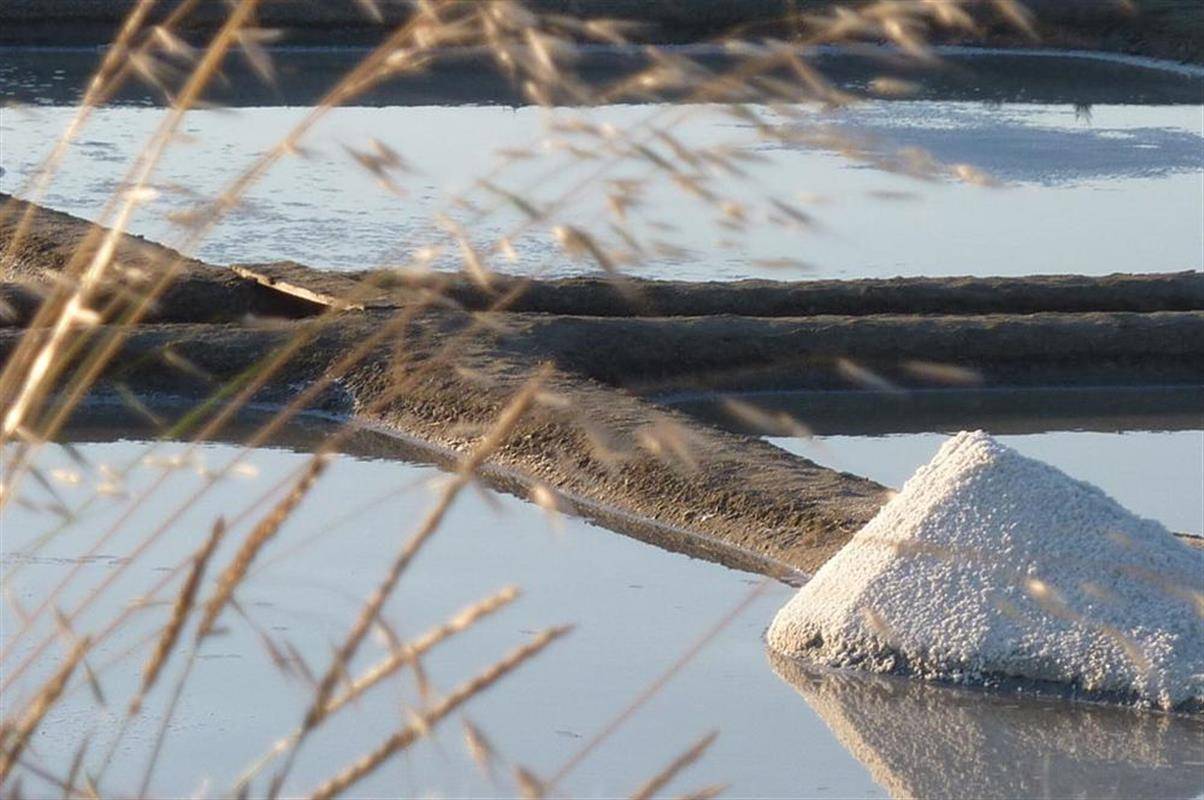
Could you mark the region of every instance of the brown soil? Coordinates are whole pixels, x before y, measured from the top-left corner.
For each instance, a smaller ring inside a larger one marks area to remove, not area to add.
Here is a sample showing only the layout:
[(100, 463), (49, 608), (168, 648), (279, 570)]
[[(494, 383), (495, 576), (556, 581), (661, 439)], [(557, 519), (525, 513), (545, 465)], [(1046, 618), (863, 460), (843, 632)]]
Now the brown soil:
[(352, 292), (355, 280), (377, 280), (410, 297), (423, 290), (437, 290), (469, 310), (486, 309), (498, 295), (520, 287), (523, 293), (507, 306), (508, 310), (570, 316), (611, 317), (667, 317), (733, 315), (746, 317), (859, 316), (891, 314), (928, 315), (1027, 314), (1042, 312), (1108, 312), (1189, 311), (1204, 308), (1204, 273), (1193, 271), (1165, 274), (1120, 274), (1101, 277), (1054, 275), (1008, 278), (991, 277), (905, 278), (788, 282), (753, 279), (724, 282), (693, 282), (629, 279), (619, 282), (599, 275), (534, 281), (517, 277), (495, 276), (489, 293), (467, 279), (453, 275), (399, 277), (374, 273), (341, 273), (329, 276), (289, 262), (266, 265), (248, 265), (245, 269), (327, 292)]
[[(639, 396), (670, 387), (838, 388), (857, 384), (868, 373), (908, 386), (933, 380), (908, 362), (940, 361), (975, 370), (990, 384), (1045, 380), (1124, 383), (1137, 378), (1198, 384), (1204, 380), (1204, 316), (1199, 274), (1021, 279), (738, 285), (726, 294), (720, 285), (629, 283), (620, 287), (590, 279), (527, 284), (516, 311), (479, 312), (487, 297), (453, 280), (452, 303), (434, 307), (420, 304), (435, 294), (429, 281), (367, 286), (362, 275), (326, 274), (289, 263), (228, 270), (181, 258), (167, 249), (126, 236), (118, 258), (152, 272), (179, 258), (186, 277), (157, 305), (154, 318), (133, 329), (99, 390), (121, 384), (144, 396), (169, 395), (199, 399), (216, 393), (298, 336), (312, 337), (261, 388), (255, 399), (283, 405), (320, 378), (332, 381), (308, 406), (374, 424), (418, 443), (436, 460), (449, 465), (470, 448), (517, 390), (542, 365), (550, 365), (548, 400), (523, 422), (485, 470), (493, 485), (525, 495), (538, 483), (554, 490), (568, 508), (625, 532), (690, 554), (768, 573), (813, 572), (875, 513), (887, 496), (885, 486), (824, 468), (749, 436), (723, 431)], [(39, 211), (31, 238), (20, 246), (2, 289), (7, 298), (53, 286), (75, 247), (93, 226), (65, 215)], [(399, 328), (353, 367), (334, 372), (339, 359), (394, 320)], [(0, 330), (0, 352), (10, 353), (25, 330)], [(14, 204), (0, 227), (0, 248), (11, 244)], [(460, 340), (452, 362), (440, 359), (440, 347)], [(917, 302), (925, 314), (900, 314), (902, 302)], [(500, 278), (495, 291), (519, 288), (517, 278)], [(677, 315), (655, 315), (670, 305)]]
[[(293, 315), (313, 312), (314, 306), (259, 286), (226, 269), (212, 266), (183, 256), (169, 248), (133, 235), (121, 236), (113, 260), (122, 267), (116, 278), (105, 283), (95, 305), (100, 308), (127, 296), (136, 296), (171, 263), (178, 275), (147, 315), (146, 321), (201, 322), (225, 322), (239, 320), (249, 314)], [(10, 196), (0, 193), (0, 241), (3, 245), (4, 262), (0, 268), (0, 325), (27, 326), (45, 295), (59, 284), (68, 264), (85, 262), (97, 249), (105, 230), (69, 215), (46, 208), (12, 200)]]

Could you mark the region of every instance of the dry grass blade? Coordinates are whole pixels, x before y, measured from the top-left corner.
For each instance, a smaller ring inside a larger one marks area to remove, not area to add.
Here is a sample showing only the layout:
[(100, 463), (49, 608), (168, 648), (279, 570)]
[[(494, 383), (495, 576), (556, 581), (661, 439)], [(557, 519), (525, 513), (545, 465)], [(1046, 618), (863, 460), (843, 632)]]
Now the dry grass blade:
[(679, 796), (674, 800), (712, 800), (724, 793), (728, 789), (727, 785), (719, 784), (708, 786)]
[(762, 435), (785, 436), (808, 439), (814, 434), (810, 428), (786, 412), (768, 412), (753, 404), (730, 396), (722, 399), (722, 407), (732, 418), (753, 428)]
[(326, 716), (334, 713), (406, 664), (412, 662), (443, 641), (468, 628), (484, 617), (497, 611), (514, 601), (519, 595), (518, 587), (507, 587), (494, 595), (461, 611), (446, 622), (434, 628), (411, 642), (401, 644), (384, 659), (352, 681), (345, 691), (331, 698), (323, 711)]
[(129, 714), (137, 714), (146, 693), (153, 687), (177, 642), (186, 621), (192, 609), (208, 563), (226, 531), (225, 520), (219, 517), (206, 540), (193, 557), (191, 568), (175, 601), (169, 621), (157, 641), (155, 649), (143, 668), (141, 684), (137, 694), (130, 703)]
[(491, 742), (479, 728), (465, 718), (462, 722), (464, 730), (465, 745), (469, 753), (481, 772), (491, 784), (496, 783), (496, 776), (493, 763), (499, 758), (497, 752)]
[(250, 28), (243, 28), (237, 32), (236, 36), (242, 53), (252, 68), (266, 85), (276, 85), (276, 71), (273, 61), (263, 45), (271, 42), (278, 38), (278, 33), (274, 31)]
[(700, 759), (717, 737), (717, 732), (711, 732), (697, 742), (667, 765), (661, 772), (654, 776), (632, 794), (630, 800), (650, 800), (674, 779), (677, 775)]
[(378, 22), (382, 22), (384, 18), (377, 0), (354, 0), (369, 19)]
[(463, 228), (449, 218), (441, 216), (438, 221), (443, 228), (454, 237), (458, 245), (466, 273), (480, 288), (488, 290), (492, 285), (491, 271), (485, 263), (478, 250), (472, 243)]
[(83, 659), (90, 645), (90, 640), (86, 637), (77, 641), (69, 654), (57, 671), (44, 685), (28, 706), (20, 718), (11, 727), (10, 731), (5, 738), (3, 751), (0, 755), (0, 785), (2, 785), (28, 745), (31, 737), (47, 713), (57, 702), (77, 666)]
[[(129, 65), (126, 55), (132, 40), (141, 29), (156, 0), (138, 0), (125, 19), (111, 47), (107, 49), (104, 58), (91, 79), (80, 104), (80, 108), (56, 143), (53, 150), (36, 171), (30, 185), (16, 194), (36, 200), (44, 194), (74, 138), (83, 127), (95, 106), (104, 101), (107, 95), (119, 86)], [(11, 272), (15, 255), (34, 221), (35, 208), (32, 204), (27, 207), (0, 258), (0, 275), (7, 277)], [(186, 9), (197, 0), (186, 0), (179, 6)], [(39, 318), (47, 322), (50, 315), (44, 316), (39, 310)]]
[(549, 790), (556, 786), (581, 763), (603, 742), (616, 732), (621, 726), (653, 697), (712, 641), (765, 591), (770, 584), (770, 579), (764, 579), (757, 584), (744, 598), (700, 637), (655, 680), (642, 691), (575, 754), (548, 781)]
[(886, 378), (865, 365), (848, 358), (840, 357), (835, 360), (836, 371), (843, 377), (855, 384), (863, 388), (884, 392), (896, 392), (900, 391), (899, 387)]
[(90, 738), (85, 738), (77, 748), (72, 760), (66, 777), (64, 781), (63, 792), (62, 796), (63, 800), (70, 800), (75, 794), (75, 785), (86, 753), (90, 742)]
[(572, 257), (588, 255), (607, 273), (614, 274), (618, 271), (613, 260), (590, 234), (574, 226), (568, 225), (560, 225), (553, 229), (554, 236), (566, 253)]
[[(80, 665), (84, 673), (85, 682), (89, 689), (96, 704), (103, 709), (107, 708), (107, 701), (99, 680), (90, 665), (85, 655)], [(69, 621), (59, 609), (55, 609), (54, 615), (56, 626), (64, 640), (70, 642), (73, 647), (81, 641), (72, 628)]]
[(478, 185), (490, 192), (503, 198), (516, 207), (532, 221), (542, 220), (544, 214), (529, 201), (517, 194), (486, 180), (480, 180)]
[(12, 357), (0, 375), (0, 393), (5, 411), (0, 429), (0, 441), (7, 441), (24, 422), (31, 409), (36, 408), (50, 390), (52, 381), (65, 366), (61, 356), (78, 324), (80, 314), (90, 311), (89, 300), (112, 263), (118, 242), (136, 208), (145, 200), (146, 183), (183, 118), (183, 112), (194, 105), (246, 21), (258, 6), (258, 0), (241, 0), (235, 7), (176, 99), (177, 105), (161, 125), (146, 151), (142, 154), (125, 183), (128, 188), (118, 202), (118, 210), (109, 230), (98, 229), (85, 246), (75, 253), (63, 275), (78, 282), (78, 288), (65, 296), (58, 296), (43, 304), (38, 316), (44, 313), (53, 320), (46, 338), (23, 358)]
[(981, 385), (984, 381), (983, 375), (977, 370), (953, 364), (912, 360), (903, 362), (901, 366), (904, 370), (913, 375), (936, 384), (966, 386)]
[(916, 94), (920, 88), (918, 84), (888, 76), (881, 76), (872, 80), (868, 87), (871, 93), (880, 97), (906, 97)]
[(218, 617), (232, 596), (235, 589), (246, 575), (252, 563), (267, 542), (273, 537), (313, 486), (327, 465), (328, 459), (322, 456), (315, 456), (310, 462), (306, 471), (293, 488), (249, 534), (230, 563), (219, 578), (218, 586), (214, 594), (206, 603), (196, 637), (198, 642), (210, 634)]
[(992, 0), (992, 4), (1001, 16), (1033, 41), (1039, 41), (1040, 37), (1036, 29), (1033, 14), (1025, 5), (1015, 0)]
[(519, 797), (523, 800), (542, 800), (546, 797), (547, 791), (546, 784), (528, 768), (517, 766), (514, 770), (514, 778), (519, 791)]
[(429, 537), (436, 531), (457, 493), (468, 485), (481, 464), (501, 446), (533, 403), (541, 387), (542, 379), (541, 375), (527, 384), (503, 411), (495, 424), (461, 466), (458, 475), (448, 486), (418, 531), (405, 546), (392, 565), (386, 578), (369, 599), (337, 655), (334, 664), (320, 683), (313, 706), (307, 714), (304, 726), (307, 730), (323, 717), (323, 710), (335, 686), (337, 671), (350, 662), (403, 572)]
[(292, 676), (292, 663), (286, 652), (275, 642), (270, 633), (249, 614), (236, 599), (230, 598), (229, 606), (248, 626), (254, 634), (276, 668), (282, 673), (288, 676)]
[(569, 627), (557, 627), (544, 631), (528, 643), (517, 648), (477, 676), (455, 688), (440, 701), (419, 715), (419, 719), (394, 734), (375, 749), (347, 767), (313, 792), (310, 796), (311, 800), (327, 800), (340, 795), (378, 768), (390, 758), (410, 746), (447, 716), (472, 698), (491, 687), (502, 678), (538, 654), (554, 641), (569, 632)]
[(460, 466), (455, 478), (450, 481), (421, 525), (392, 563), (385, 578), (367, 601), (317, 688), (314, 699), (306, 713), (292, 750), (282, 769), (273, 780), (271, 795), (275, 796), (290, 770), (302, 741), (325, 717), (325, 708), (339, 680), (358, 651), (364, 639), (378, 619), (381, 611), (408, 566), (439, 527), (459, 492), (471, 485), (479, 468), (507, 439), (537, 400), (550, 369), (546, 366), (534, 377), (528, 381), (499, 415), (495, 423)]
[(641, 428), (636, 433), (636, 440), (640, 447), (655, 456), (678, 466), (688, 472), (696, 472), (699, 468), (699, 464), (694, 454), (694, 446), (690, 432), (683, 426), (665, 417)]

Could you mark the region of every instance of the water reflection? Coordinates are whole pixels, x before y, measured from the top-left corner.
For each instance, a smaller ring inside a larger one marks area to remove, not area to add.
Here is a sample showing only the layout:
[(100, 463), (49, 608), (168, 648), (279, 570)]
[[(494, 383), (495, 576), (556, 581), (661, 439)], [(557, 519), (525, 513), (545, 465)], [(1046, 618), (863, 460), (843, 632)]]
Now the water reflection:
[(876, 781), (895, 798), (994, 798), (1043, 797), (1190, 798), (1204, 792), (1201, 754), (1204, 750), (1204, 722), (1183, 717), (1053, 700), (1022, 699), (883, 676), (854, 674), (814, 668), (770, 653), (771, 665), (777, 674), (796, 689), (848, 751), (862, 763)]

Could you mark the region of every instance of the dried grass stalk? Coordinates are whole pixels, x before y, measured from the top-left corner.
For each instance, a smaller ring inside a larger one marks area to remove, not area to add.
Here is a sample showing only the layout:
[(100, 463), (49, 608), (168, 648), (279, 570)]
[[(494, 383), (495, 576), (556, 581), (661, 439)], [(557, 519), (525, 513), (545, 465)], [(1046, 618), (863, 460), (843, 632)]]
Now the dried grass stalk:
[(446, 622), (430, 630), (419, 638), (398, 647), (384, 659), (353, 680), (344, 692), (331, 698), (326, 705), (323, 712), (324, 716), (329, 716), (405, 665), (411, 663), (443, 641), (473, 625), (476, 621), (506, 606), (519, 596), (518, 587), (507, 587), (498, 593), (463, 610)]
[(496, 777), (493, 764), (498, 758), (496, 749), (485, 734), (475, 725), (468, 720), (462, 720), (466, 748), (481, 772), (491, 784), (496, 784)]
[(58, 700), (77, 666), (82, 660), (90, 645), (90, 640), (86, 637), (78, 640), (57, 672), (46, 682), (18, 721), (12, 726), (7, 735), (4, 750), (0, 755), (0, 785), (5, 780), (27, 746), (33, 734), (45, 716)]
[(541, 387), (542, 375), (530, 381), (515, 397), (502, 412), (494, 425), (463, 463), (454, 481), (449, 484), (419, 530), (408, 542), (391, 566), (386, 578), (368, 600), (330, 668), (320, 682), (314, 701), (303, 723), (303, 730), (310, 730), (324, 717), (324, 709), (334, 689), (339, 672), (350, 662), (406, 568), (432, 534), (437, 530), (452, 502), (460, 491), (470, 483), (474, 474), (481, 464), (500, 447), (532, 405)]
[(651, 778), (631, 795), (631, 800), (650, 800), (681, 772), (699, 760), (716, 738), (718, 732), (711, 732), (697, 742), (667, 765), (661, 772)]
[(395, 733), (374, 750), (360, 758), (314, 791), (310, 796), (311, 800), (328, 800), (341, 794), (378, 768), (392, 756), (409, 747), (448, 715), (475, 696), (489, 688), (499, 680), (526, 662), (569, 631), (569, 627), (556, 627), (544, 631), (528, 643), (517, 648), (477, 676), (460, 685), (432, 707), (419, 715), (419, 719)]
[[(447, 621), (431, 629), (416, 639), (399, 645), (385, 658), (351, 681), (344, 692), (331, 698), (321, 710), (319, 721), (333, 714), (406, 665), (415, 662), (420, 657), (448, 638), (467, 629), (484, 617), (505, 607), (520, 595), (518, 587), (506, 587), (497, 593), (462, 610)], [(251, 780), (275, 757), (297, 743), (305, 731), (299, 728), (277, 742), (273, 747), (240, 775), (231, 794), (246, 788)]]
[(544, 782), (528, 768), (517, 766), (514, 770), (514, 777), (519, 791), (519, 795), (522, 800), (543, 800), (547, 794), (547, 788)]
[(709, 786), (678, 796), (675, 800), (712, 800), (720, 795), (727, 790), (728, 786), (723, 784), (718, 784)]
[(220, 577), (216, 591), (206, 604), (197, 635), (198, 642), (211, 633), (218, 617), (230, 600), (235, 589), (246, 575), (252, 563), (267, 542), (273, 537), (313, 486), (328, 464), (328, 459), (322, 455), (311, 459), (305, 472), (293, 488), (250, 533), (229, 565)]
[(173, 606), (171, 618), (158, 639), (155, 650), (144, 666), (139, 691), (130, 704), (128, 714), (133, 715), (139, 712), (144, 696), (154, 686), (176, 643), (191, 611), (208, 563), (226, 531), (225, 520), (219, 517), (206, 540), (194, 555), (191, 568)]

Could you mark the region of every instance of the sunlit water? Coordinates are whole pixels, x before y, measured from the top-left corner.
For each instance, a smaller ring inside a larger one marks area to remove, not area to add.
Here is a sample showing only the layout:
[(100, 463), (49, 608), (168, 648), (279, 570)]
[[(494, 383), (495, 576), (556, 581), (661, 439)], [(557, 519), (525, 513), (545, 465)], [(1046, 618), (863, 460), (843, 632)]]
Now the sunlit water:
[[(1052, 464), (1076, 478), (1095, 484), (1136, 514), (1158, 520), (1174, 531), (1204, 536), (1204, 430), (1134, 431), (1116, 433), (1093, 431), (1059, 431), (1034, 434), (997, 436), (998, 440), (1025, 455)], [(771, 439), (778, 446), (836, 469), (852, 472), (898, 488), (921, 466), (929, 461), (947, 435), (939, 433), (911, 433), (880, 436), (817, 436), (810, 439)]]
[[(618, 796), (630, 791), (696, 738), (715, 728), (721, 735), (706, 759), (673, 785), (678, 790), (718, 782), (730, 784), (733, 797), (876, 797), (888, 791), (952, 797), (1073, 796), (1192, 797), (1204, 790), (1199, 761), (1202, 730), (1194, 721), (1103, 708), (1075, 707), (804, 671), (770, 661), (762, 645), (762, 629), (791, 590), (773, 583), (643, 708), (568, 776), (562, 788), (574, 796)], [(759, 577), (683, 557), (568, 518), (553, 528), (539, 510), (512, 497), (462, 496), (444, 527), (407, 573), (385, 616), (403, 638), (414, 635), (474, 600), (513, 582), (525, 592), (515, 605), (431, 653), (422, 664), (435, 690), (444, 692), (544, 626), (568, 622), (578, 626), (569, 637), (470, 705), (466, 713), (508, 760), (550, 776), (759, 584)], [(225, 634), (206, 642), (169, 732), (155, 784), (161, 793), (190, 792), (209, 778), (212, 795), (224, 789), (245, 764), (296, 724), (310, 690), (305, 680), (274, 668), (260, 637), (294, 649), (318, 671), (394, 552), (414, 529), (442, 475), (434, 468), (343, 455), (261, 557), (257, 571), (236, 597), (247, 618), (227, 612)], [(17, 568), (10, 595), (28, 610), (75, 564), (83, 568), (57, 606), (67, 610), (121, 565), (131, 548), (202, 484), (198, 468), (219, 469), (238, 454), (231, 445), (209, 444), (171, 471), (168, 484), (129, 519), (115, 538), (84, 557), (129, 501), (109, 496), (35, 554), (30, 544), (50, 526), (48, 514), (9, 505), (3, 520), (5, 570)], [(256, 470), (220, 481), (120, 578), (99, 603), (72, 623), (80, 630), (95, 630), (193, 550), (219, 514), (234, 519), (268, 487), (305, 461), (302, 453), (262, 448), (246, 459)], [(476, 771), (463, 746), (457, 718), (405, 757), (393, 760), (354, 796), (512, 796), (516, 790), (503, 770), (501, 784), (491, 785)], [(420, 703), (409, 673), (346, 710), (304, 749), (290, 787), (302, 793), (407, 722), (406, 709)], [(74, 456), (52, 446), (42, 462), (69, 508), (79, 506), (103, 478), (88, 470), (136, 464), (123, 488), (136, 496), (184, 446), (120, 442), (76, 442)], [(90, 752), (103, 753), (114, 731), (82, 684), (44, 724), (32, 761), (62, 771), (82, 737), (95, 734)], [(137, 613), (125, 631), (101, 645), (91, 661), (109, 698), (128, 697), (140, 663), (124, 650), (163, 623), (169, 609), (160, 603)], [(180, 656), (125, 739), (103, 784), (114, 794), (136, 786), (181, 660)], [(1140, 446), (1129, 448), (1150, 483), (1174, 474), (1184, 463)], [(14, 605), (5, 603), (4, 640), (10, 643), (16, 626)], [(54, 667), (44, 658), (19, 687), (28, 687)], [(382, 642), (374, 639), (358, 667), (383, 656)], [(1052, 462), (1071, 469), (1081, 464), (1056, 452)], [(1157, 435), (1134, 434), (1139, 443), (1159, 444)], [(15, 648), (18, 661), (28, 650), (28, 639)], [(46, 789), (32, 779), (35, 797)], [(34, 487), (30, 499), (48, 499)]]
[[(450, 244), (434, 223), (441, 213), (465, 226), (476, 246), (486, 249), (504, 235), (514, 239), (516, 263), (495, 253), (489, 265), (501, 271), (558, 275), (597, 269), (595, 262), (569, 260), (552, 240), (550, 225), (567, 222), (593, 231), (608, 245), (628, 250), (607, 227), (613, 220), (604, 202), (607, 179), (652, 179), (631, 216), (647, 252), (628, 269), (652, 277), (694, 279), (752, 277), (889, 277), (899, 275), (1001, 275), (1175, 271), (1201, 268), (1204, 152), (1203, 106), (1126, 104), (1124, 74), (1150, 82), (1157, 71), (1113, 66), (1117, 100), (1089, 105), (932, 99), (872, 103), (837, 112), (813, 112), (793, 127), (814, 130), (819, 126), (873, 140), (876, 153), (918, 146), (945, 163), (975, 165), (1002, 184), (995, 189), (943, 179), (927, 182), (891, 175), (820, 148), (762, 142), (750, 125), (710, 105), (630, 105), (548, 111), (528, 106), (387, 104), (331, 110), (302, 143), (306, 156), (281, 159), (247, 194), (244, 203), (192, 250), (202, 258), (221, 263), (292, 259), (319, 267), (362, 268), (409, 263), (424, 246)], [(264, 93), (265, 106), (193, 111), (151, 180), (162, 193), (135, 216), (130, 229), (161, 242), (182, 244), (186, 233), (167, 217), (219, 192), (283, 137), (310, 109)], [(96, 219), (165, 115), (165, 109), (132, 105), (100, 109), (80, 135), (44, 199), (53, 208)], [(648, 161), (628, 158), (619, 166), (564, 150), (566, 143), (605, 157), (594, 139), (549, 131), (549, 122), (579, 119), (612, 126), (673, 155), (647, 132), (666, 127), (688, 148), (730, 146), (761, 160), (737, 162), (746, 178), (718, 175), (709, 186), (721, 199), (746, 205), (747, 231), (731, 230), (731, 220), (664, 179)], [(77, 108), (52, 105), (0, 109), (0, 189), (19, 193)], [(395, 193), (354, 162), (349, 150), (369, 152), (375, 139), (399, 153), (411, 170), (394, 172)], [(786, 202), (814, 217), (817, 224), (805, 229), (769, 223), (768, 196)], [(524, 211), (500, 194), (474, 185), (483, 176), (550, 215), (548, 222), (527, 226)], [(55, 83), (49, 60), (22, 71)], [(497, 151), (529, 150), (535, 157), (504, 164)], [(443, 269), (459, 268), (455, 246), (433, 263)], [(1049, 67), (1070, 72), (1092, 62), (1069, 60)], [(471, 201), (472, 210), (451, 202), (458, 195)], [(314, 53), (315, 64), (335, 56)]]

